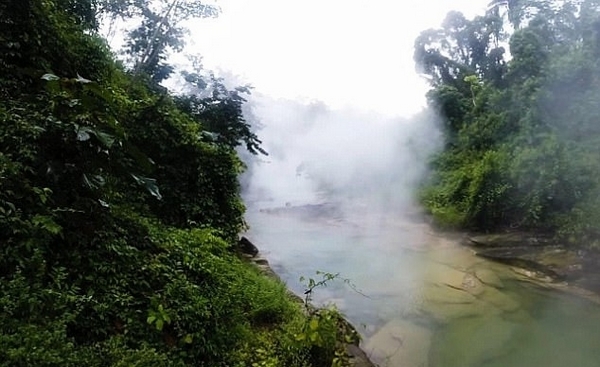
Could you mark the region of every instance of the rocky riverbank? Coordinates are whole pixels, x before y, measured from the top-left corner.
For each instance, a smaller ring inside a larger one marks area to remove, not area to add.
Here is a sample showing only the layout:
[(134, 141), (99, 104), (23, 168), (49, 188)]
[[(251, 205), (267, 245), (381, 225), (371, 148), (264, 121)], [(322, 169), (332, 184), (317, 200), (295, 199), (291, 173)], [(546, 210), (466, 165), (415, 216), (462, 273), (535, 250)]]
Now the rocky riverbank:
[(507, 233), (486, 235), (473, 235), (465, 237), (463, 243), (474, 250), (476, 255), (485, 258), (511, 266), (514, 271), (534, 281), (556, 289), (579, 295), (596, 302), (600, 303), (600, 252), (567, 247), (555, 241), (551, 237), (522, 232)]

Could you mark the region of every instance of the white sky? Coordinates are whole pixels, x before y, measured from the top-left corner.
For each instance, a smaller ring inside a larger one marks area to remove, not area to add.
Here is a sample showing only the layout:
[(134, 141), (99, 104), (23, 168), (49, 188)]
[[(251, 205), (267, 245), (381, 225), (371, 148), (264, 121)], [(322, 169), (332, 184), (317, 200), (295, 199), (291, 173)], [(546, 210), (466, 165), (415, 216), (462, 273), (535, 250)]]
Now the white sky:
[(414, 40), (422, 30), (440, 25), (446, 13), (451, 9), (463, 11), (469, 17), (483, 12), (489, 0), (282, 0), (219, 0), (223, 12), (217, 19), (204, 19), (192, 26), (192, 36), (188, 44), (188, 52), (202, 54), (206, 68), (220, 70), (238, 76), (255, 87), (255, 91), (276, 98), (320, 100), (333, 107), (341, 108), (350, 106), (355, 109), (377, 111), (381, 113), (406, 115), (416, 112), (424, 103), (425, 83), (415, 72), (412, 57)]

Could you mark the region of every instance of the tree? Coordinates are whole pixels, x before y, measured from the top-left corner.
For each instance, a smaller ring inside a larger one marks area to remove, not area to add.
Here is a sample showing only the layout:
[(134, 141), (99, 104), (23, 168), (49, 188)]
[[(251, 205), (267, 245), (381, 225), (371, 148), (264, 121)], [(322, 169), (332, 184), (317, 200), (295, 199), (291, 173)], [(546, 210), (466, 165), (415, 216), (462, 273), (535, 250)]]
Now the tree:
[(213, 5), (206, 5), (200, 0), (189, 1), (171, 0), (169, 4), (163, 0), (155, 10), (153, 2), (134, 3), (142, 19), (139, 25), (128, 33), (127, 50), (133, 61), (134, 74), (144, 73), (152, 78), (154, 82), (159, 83), (168, 77), (173, 71), (173, 67), (165, 63), (169, 50), (180, 51), (184, 48), (184, 38), (187, 30), (180, 24), (192, 18), (216, 17), (220, 10)]

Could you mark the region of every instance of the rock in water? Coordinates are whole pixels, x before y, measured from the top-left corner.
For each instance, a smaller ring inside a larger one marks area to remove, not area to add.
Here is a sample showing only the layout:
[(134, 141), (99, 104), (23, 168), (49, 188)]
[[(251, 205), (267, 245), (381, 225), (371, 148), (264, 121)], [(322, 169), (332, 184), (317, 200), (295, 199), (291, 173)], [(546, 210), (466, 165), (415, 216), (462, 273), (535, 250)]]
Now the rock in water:
[(517, 324), (503, 320), (500, 316), (490, 316), (486, 316), (463, 319), (455, 323), (449, 324), (435, 339), (431, 355), (432, 365), (450, 367), (483, 366), (486, 361), (493, 360), (511, 351), (509, 343), (517, 330)]
[(248, 255), (252, 257), (254, 257), (257, 255), (259, 251), (257, 247), (249, 240), (245, 237), (241, 237), (241, 238), (238, 243), (239, 248), (242, 253)]
[(474, 275), (483, 283), (487, 285), (492, 286), (496, 288), (503, 288), (504, 286), (503, 282), (494, 271), (484, 268), (479, 268), (481, 269), (476, 269)]
[(364, 349), (374, 362), (382, 366), (420, 367), (429, 365), (429, 351), (431, 343), (432, 333), (430, 330), (422, 326), (403, 320), (392, 320), (384, 326), (369, 339)]

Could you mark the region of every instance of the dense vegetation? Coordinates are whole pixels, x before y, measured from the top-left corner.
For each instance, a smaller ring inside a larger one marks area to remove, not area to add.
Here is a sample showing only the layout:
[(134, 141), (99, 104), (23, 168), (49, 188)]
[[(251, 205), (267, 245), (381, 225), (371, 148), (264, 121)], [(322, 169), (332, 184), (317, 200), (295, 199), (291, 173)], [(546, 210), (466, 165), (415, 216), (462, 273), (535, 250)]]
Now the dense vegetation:
[[(244, 223), (237, 176), (243, 168), (235, 150), (241, 144), (253, 153), (261, 153), (260, 142), (242, 117), (245, 88), (226, 89), (220, 80), (188, 71), (184, 77), (197, 93), (175, 97), (159, 84), (176, 70), (166, 62), (169, 51), (182, 49), (185, 31), (179, 24), (190, 17), (217, 16), (218, 9), (193, 1), (151, 2), (110, 0), (22, 0), (0, 2), (0, 195), (0, 366), (293, 366), (330, 365), (335, 356), (337, 324), (335, 312), (302, 310), (300, 304), (291, 300), (283, 285), (265, 277), (238, 256), (233, 245)], [(99, 19), (131, 17), (140, 23), (128, 33), (126, 59), (119, 63), (97, 32)]]
[(423, 31), (415, 43), (415, 59), (421, 71), (430, 77), (432, 88), (428, 95), (430, 103), (438, 109), (444, 118), (445, 144), (441, 153), (434, 159), (432, 176), (422, 196), (426, 206), (441, 224), (481, 230), (520, 229), (549, 231), (572, 243), (600, 246), (600, 192), (600, 2), (593, 0), (510, 0), (492, 2), (488, 12), (471, 20), (456, 12), (449, 13), (441, 28)]

